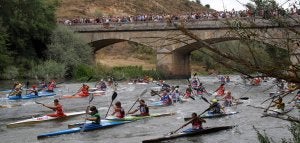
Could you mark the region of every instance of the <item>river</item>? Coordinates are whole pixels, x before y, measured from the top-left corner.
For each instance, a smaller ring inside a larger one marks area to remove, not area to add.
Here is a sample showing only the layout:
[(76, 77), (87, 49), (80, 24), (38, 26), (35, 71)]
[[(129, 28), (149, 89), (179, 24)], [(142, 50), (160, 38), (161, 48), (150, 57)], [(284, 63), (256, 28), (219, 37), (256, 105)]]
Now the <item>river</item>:
[[(1, 92), (1, 100), (0, 105), (8, 105), (21, 104), (22, 106), (7, 108), (0, 108), (0, 134), (1, 142), (6, 143), (66, 143), (92, 143), (96, 142), (107, 143), (139, 143), (146, 139), (156, 138), (175, 130), (184, 124), (183, 118), (190, 116), (192, 112), (202, 113), (209, 105), (205, 102), (197, 98), (193, 101), (181, 103), (166, 107), (150, 108), (150, 113), (156, 113), (175, 112), (176, 114), (172, 116), (161, 117), (145, 119), (115, 127), (102, 130), (58, 136), (41, 140), (37, 140), (37, 135), (57, 130), (66, 129), (68, 124), (84, 121), (84, 115), (75, 117), (63, 121), (50, 121), (37, 124), (12, 128), (6, 127), (6, 124), (20, 120), (30, 118), (33, 116), (42, 115), (54, 112), (36, 103), (32, 100), (10, 102), (4, 99), (5, 94)], [(249, 97), (244, 103), (226, 110), (234, 110), (240, 112), (234, 115), (220, 118), (211, 119), (207, 119), (203, 126), (205, 127), (231, 125), (236, 125), (234, 129), (193, 137), (176, 139), (168, 142), (193, 143), (254, 143), (259, 141), (253, 127), (254, 125), (258, 130), (267, 134), (276, 142), (280, 142), (281, 138), (292, 138), (288, 128), (290, 122), (270, 117), (261, 118), (263, 110), (247, 106), (247, 105), (262, 106), (268, 106), (269, 102), (261, 105), (262, 101), (269, 97), (268, 93), (274, 89), (262, 92), (272, 85), (272, 81), (263, 82), (261, 86), (251, 86), (243, 85), (241, 79), (237, 76), (230, 76), (233, 81), (225, 86), (226, 90), (231, 90), (234, 97)], [(158, 96), (150, 96), (150, 87), (156, 87), (156, 84), (140, 85), (132, 85), (125, 83), (120, 83), (117, 91), (118, 95), (115, 101), (121, 101), (126, 111), (130, 108), (141, 93), (148, 87), (149, 91), (143, 96), (147, 104), (154, 100), (158, 100)], [(62, 95), (69, 94), (73, 94), (81, 85), (81, 83), (62, 83), (56, 90), (57, 95), (53, 97), (40, 98), (35, 100), (47, 104), (53, 104), (53, 99), (58, 98)], [(65, 112), (80, 111), (85, 110), (88, 103), (88, 97), (81, 99), (62, 99), (59, 101), (63, 104)], [(97, 106), (102, 117), (104, 117), (111, 101), (112, 89), (108, 88), (106, 95), (102, 96), (96, 96), (91, 104)], [(219, 85), (216, 77), (212, 76), (199, 76), (199, 78), (204, 84), (207, 90), (210, 92), (214, 91)], [(187, 80), (171, 80), (165, 82), (172, 85), (179, 85), (183, 92), (187, 86)], [(283, 99), (287, 107), (292, 106), (286, 103), (295, 95), (295, 93)], [(288, 114), (295, 116), (300, 116), (298, 109), (295, 109)], [(90, 87), (93, 87), (95, 83), (89, 82)], [(208, 96), (205, 96), (208, 100), (212, 98)]]

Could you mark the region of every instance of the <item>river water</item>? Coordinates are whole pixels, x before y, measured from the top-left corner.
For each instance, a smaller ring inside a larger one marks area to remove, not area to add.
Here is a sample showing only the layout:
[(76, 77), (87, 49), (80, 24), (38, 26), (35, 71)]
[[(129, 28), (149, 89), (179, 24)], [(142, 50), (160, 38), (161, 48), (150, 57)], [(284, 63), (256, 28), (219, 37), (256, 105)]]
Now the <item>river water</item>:
[[(57, 130), (66, 129), (68, 124), (84, 121), (84, 115), (75, 117), (62, 121), (50, 121), (37, 124), (24, 126), (13, 128), (7, 128), (6, 124), (35, 116), (47, 114), (54, 112), (49, 109), (35, 103), (34, 100), (47, 104), (52, 104), (54, 99), (66, 94), (73, 94), (81, 85), (81, 83), (65, 83), (58, 85), (61, 87), (56, 89), (57, 96), (23, 101), (10, 102), (4, 99), (6, 93), (1, 93), (1, 97), (0, 105), (10, 105), (19, 104), (23, 105), (9, 108), (0, 108), (0, 138), (2, 143), (68, 143), (92, 143), (96, 142), (107, 143), (139, 143), (143, 140), (159, 137), (179, 128), (184, 123), (183, 118), (190, 116), (192, 112), (200, 113), (210, 106), (202, 100), (198, 99), (189, 102), (177, 103), (173, 106), (154, 108), (150, 108), (150, 113), (156, 113), (175, 112), (176, 114), (172, 116), (161, 117), (145, 119), (115, 127), (102, 130), (97, 130), (89, 132), (70, 134), (49, 138), (41, 140), (37, 140), (37, 135)], [(240, 113), (230, 116), (213, 119), (207, 119), (203, 126), (207, 127), (231, 125), (236, 125), (238, 126), (230, 130), (224, 131), (198, 136), (173, 140), (168, 142), (189, 143), (253, 143), (258, 142), (257, 135), (252, 126), (254, 126), (261, 132), (265, 131), (275, 142), (279, 142), (283, 138), (291, 138), (291, 134), (288, 130), (289, 122), (275, 118), (267, 117), (261, 118), (263, 109), (252, 108), (246, 105), (263, 106), (268, 106), (269, 102), (262, 104), (260, 103), (270, 96), (268, 93), (274, 89), (262, 92), (272, 85), (272, 81), (263, 82), (261, 86), (251, 86), (243, 85), (241, 79), (237, 76), (231, 76), (232, 82), (225, 86), (226, 90), (231, 90), (234, 97), (249, 97), (249, 100), (244, 100), (244, 103), (226, 110), (233, 110)], [(140, 85), (132, 85), (125, 83), (120, 83), (117, 91), (118, 95), (115, 101), (121, 101), (126, 111), (130, 108), (141, 93), (148, 87), (149, 91), (141, 97), (148, 103), (154, 100), (158, 100), (158, 97), (150, 96), (150, 88), (156, 86), (156, 84)], [(85, 110), (88, 103), (88, 98), (80, 99), (62, 99), (59, 101), (63, 104), (65, 112), (81, 111)], [(112, 89), (108, 88), (106, 95), (102, 96), (96, 96), (91, 104), (97, 106), (102, 117), (105, 116), (111, 101)], [(209, 93), (213, 91), (219, 86), (218, 79), (214, 76), (200, 76), (199, 78), (204, 84)], [(182, 92), (187, 86), (187, 80), (173, 80), (165, 82), (172, 85), (179, 85)], [(300, 117), (299, 110), (295, 109), (288, 114)], [(295, 95), (295, 93), (284, 99), (286, 103)], [(87, 83), (92, 87), (96, 83)], [(212, 97), (205, 96), (208, 100)], [(287, 108), (292, 105), (286, 104)]]

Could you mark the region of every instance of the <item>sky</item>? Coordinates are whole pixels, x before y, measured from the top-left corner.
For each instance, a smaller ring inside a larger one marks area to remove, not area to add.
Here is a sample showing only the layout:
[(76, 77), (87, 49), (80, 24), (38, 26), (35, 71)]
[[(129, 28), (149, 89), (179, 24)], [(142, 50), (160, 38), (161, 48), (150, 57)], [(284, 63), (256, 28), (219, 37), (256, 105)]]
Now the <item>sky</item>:
[[(252, 1), (248, 0), (200, 0), (203, 6), (204, 5), (209, 4), (211, 8), (216, 10), (219, 11), (223, 11), (225, 6), (225, 8), (229, 11), (232, 10), (234, 8), (236, 10), (245, 10), (245, 6), (244, 8), (243, 4), (246, 4)], [(295, 1), (296, 0), (275, 0), (280, 6), (281, 4), (283, 8), (287, 8), (290, 2), (291, 3)], [(224, 2), (224, 8), (223, 6), (223, 1)]]

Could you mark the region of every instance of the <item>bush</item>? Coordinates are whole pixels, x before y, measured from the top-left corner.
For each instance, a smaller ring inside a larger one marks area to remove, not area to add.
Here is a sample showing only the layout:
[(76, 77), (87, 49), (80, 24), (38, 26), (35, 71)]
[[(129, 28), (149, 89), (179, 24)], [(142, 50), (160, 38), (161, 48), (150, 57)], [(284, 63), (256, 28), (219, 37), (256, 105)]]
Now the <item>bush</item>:
[(65, 64), (60, 63), (56, 63), (58, 62), (51, 60), (47, 60), (49, 61), (46, 61), (36, 65), (33, 65), (31, 71), (29, 71), (29, 77), (34, 78), (38, 77), (41, 78), (49, 79), (50, 78), (63, 78), (66, 72), (66, 68)]
[(19, 69), (14, 66), (8, 66), (10, 67), (6, 67), (4, 70), (4, 71), (1, 76), (3, 79), (13, 79), (17, 77), (18, 77), (19, 73), (18, 70)]

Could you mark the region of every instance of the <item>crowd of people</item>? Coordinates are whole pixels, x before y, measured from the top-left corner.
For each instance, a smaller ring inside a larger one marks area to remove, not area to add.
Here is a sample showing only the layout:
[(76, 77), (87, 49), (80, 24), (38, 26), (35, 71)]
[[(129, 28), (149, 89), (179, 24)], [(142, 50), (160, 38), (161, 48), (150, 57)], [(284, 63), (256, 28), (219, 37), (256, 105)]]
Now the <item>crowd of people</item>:
[[(58, 23), (67, 25), (90, 24), (103, 24), (116, 23), (121, 24), (134, 23), (161, 22), (168, 22), (181, 20), (180, 21), (190, 22), (202, 20), (204, 21), (209, 20), (215, 20), (227, 18), (244, 18), (249, 17), (253, 18), (255, 17), (260, 18), (268, 16), (276, 16), (280, 15), (282, 11), (278, 10), (268, 11), (267, 12), (262, 10), (258, 12), (254, 12), (250, 9), (237, 11), (234, 9), (230, 10), (220, 11), (201, 11), (185, 13), (177, 14), (153, 14), (155, 13), (137, 15), (119, 16), (112, 16), (90, 17), (78, 17), (71, 19), (61, 18), (57, 20)], [(296, 7), (292, 7), (288, 10), (283, 11), (291, 15), (296, 15), (300, 14), (300, 12)]]

